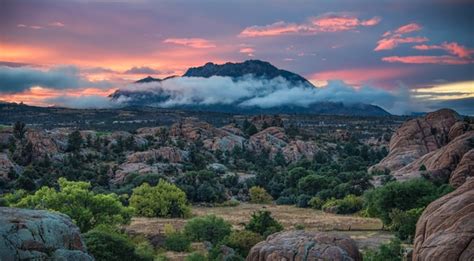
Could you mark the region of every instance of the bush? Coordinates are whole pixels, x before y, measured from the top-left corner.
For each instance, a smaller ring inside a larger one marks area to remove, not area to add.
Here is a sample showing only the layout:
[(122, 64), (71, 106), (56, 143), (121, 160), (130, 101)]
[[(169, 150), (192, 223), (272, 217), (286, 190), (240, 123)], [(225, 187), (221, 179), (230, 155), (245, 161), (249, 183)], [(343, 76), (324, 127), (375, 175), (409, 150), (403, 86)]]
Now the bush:
[(227, 237), (224, 243), (225, 245), (230, 247), (237, 251), (241, 256), (246, 257), (251, 248), (259, 242), (264, 240), (264, 239), (261, 235), (251, 231), (245, 230), (241, 230), (239, 231), (234, 231), (231, 235)]
[(363, 201), (361, 197), (359, 197), (352, 195), (348, 195), (342, 199), (330, 199), (326, 201), (322, 207), (323, 211), (332, 213), (341, 214), (349, 214), (354, 213), (361, 210), (363, 206)]
[(250, 197), (250, 202), (260, 204), (266, 204), (271, 203), (271, 202), (273, 199), (267, 192), (264, 188), (256, 186), (252, 187), (251, 187), (249, 191)]
[(69, 181), (64, 178), (58, 179), (59, 187), (59, 191), (48, 187), (43, 187), (31, 195), (27, 195), (17, 203), (12, 206), (16, 207), (54, 210), (68, 215), (80, 229), (82, 232), (86, 232), (96, 226), (102, 224), (112, 225), (119, 224), (124, 224), (130, 221), (133, 209), (123, 206), (116, 194), (96, 194), (90, 190), (91, 184), (87, 182), (77, 182)]
[(384, 244), (380, 246), (378, 250), (369, 250), (364, 253), (363, 260), (370, 261), (401, 261), (403, 256), (402, 252), (402, 248), (400, 240), (396, 239), (393, 239), (392, 241), (387, 244)]
[(189, 250), (190, 249), (191, 241), (187, 238), (185, 234), (181, 232), (172, 232), (174, 233), (167, 234), (164, 246), (167, 250), (179, 252), (184, 252)]
[(321, 198), (317, 197), (313, 197), (313, 199), (312, 197), (308, 203), (311, 208), (321, 210), (323, 205), (324, 205), (324, 201)]
[(153, 260), (153, 258), (148, 255), (150, 254), (140, 255), (145, 253), (144, 252), (135, 248), (134, 244), (127, 236), (116, 231), (112, 228), (100, 226), (84, 234), (84, 240), (86, 244), (88, 252), (94, 256), (97, 261), (122, 260)]
[(196, 252), (194, 252), (184, 258), (184, 261), (206, 261), (208, 260), (206, 256), (202, 255), (203, 254)]
[(184, 228), (184, 232), (191, 240), (200, 241), (209, 241), (214, 244), (220, 242), (227, 236), (231, 233), (231, 225), (223, 219), (214, 215), (209, 215), (202, 217), (195, 217), (188, 221)]
[(302, 194), (303, 195), (299, 195), (297, 199), (296, 206), (301, 208), (305, 208), (309, 206), (309, 201), (310, 201), (312, 197), (308, 195)]
[(384, 224), (390, 225), (392, 221), (390, 214), (394, 208), (405, 211), (415, 208), (419, 208), (427, 206), (432, 201), (451, 191), (444, 186), (437, 187), (431, 182), (421, 179), (415, 179), (404, 182), (391, 182), (381, 187), (367, 191), (364, 195), (364, 202), (367, 209), (367, 213), (372, 217), (376, 217), (381, 218)]
[(269, 211), (259, 211), (252, 214), (250, 221), (245, 227), (246, 230), (252, 231), (261, 235), (266, 238), (269, 235), (280, 231), (283, 230), (283, 226), (276, 220), (271, 216), (271, 212)]
[(391, 231), (395, 231), (395, 235), (402, 240), (406, 240), (410, 242), (413, 240), (415, 234), (416, 228), (416, 224), (424, 209), (425, 208), (417, 208), (406, 211), (402, 211), (394, 208), (390, 214), (390, 217), (392, 221), (392, 225), (390, 227)]
[(222, 202), (226, 199), (225, 188), (220, 181), (220, 176), (215, 173), (211, 171), (205, 170), (199, 171), (189, 171), (187, 172), (176, 180), (176, 184), (185, 192), (189, 200), (193, 202), (208, 202), (212, 203), (217, 202)]
[(163, 180), (160, 180), (157, 186), (151, 187), (147, 182), (134, 189), (130, 201), (130, 206), (136, 209), (136, 214), (147, 217), (185, 217), (189, 214), (190, 210), (188, 206), (185, 193), (173, 184), (167, 182)]
[(278, 205), (291, 205), (295, 204), (295, 197), (293, 196), (280, 196), (276, 201), (275, 203)]

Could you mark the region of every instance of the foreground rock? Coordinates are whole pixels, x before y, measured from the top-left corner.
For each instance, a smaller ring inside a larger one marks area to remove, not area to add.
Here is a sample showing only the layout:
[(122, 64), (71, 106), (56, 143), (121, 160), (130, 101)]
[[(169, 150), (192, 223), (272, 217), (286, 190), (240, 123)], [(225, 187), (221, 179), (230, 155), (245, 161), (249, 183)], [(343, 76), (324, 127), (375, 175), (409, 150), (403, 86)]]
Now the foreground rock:
[(94, 260), (86, 251), (85, 245), (81, 238), (79, 230), (67, 216), (40, 210), (32, 210), (0, 207), (0, 256), (2, 261), (17, 260), (75, 260), (79, 261)]
[(474, 178), (468, 178), (465, 183), (453, 192), (446, 195), (438, 199), (430, 204), (423, 213), (417, 223), (416, 233), (414, 243), (413, 260), (417, 261), (426, 260), (474, 260)]
[(356, 245), (355, 241), (348, 237), (318, 232), (292, 231), (287, 231), (274, 234), (269, 236), (266, 241), (262, 241), (253, 247), (246, 259), (248, 261), (258, 261), (287, 260), (289, 261), (296, 260), (362, 260), (362, 257)]

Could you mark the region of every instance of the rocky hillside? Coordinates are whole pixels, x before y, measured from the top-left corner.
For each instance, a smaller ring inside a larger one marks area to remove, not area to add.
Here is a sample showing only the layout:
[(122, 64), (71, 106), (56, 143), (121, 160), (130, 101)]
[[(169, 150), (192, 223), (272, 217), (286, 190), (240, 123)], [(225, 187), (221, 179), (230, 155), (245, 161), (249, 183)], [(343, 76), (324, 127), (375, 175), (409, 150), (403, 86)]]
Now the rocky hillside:
[(86, 247), (83, 241), (79, 230), (66, 215), (39, 210), (32, 210), (0, 207), (0, 254), (1, 260), (70, 260), (85, 261), (94, 260), (87, 252)]
[(450, 180), (451, 185), (456, 187), (463, 183), (466, 177), (473, 175), (474, 163), (473, 159), (474, 147), (474, 133), (473, 126), (464, 121), (455, 111), (447, 109), (444, 109), (427, 114), (425, 117), (410, 120), (401, 125), (391, 138), (389, 154), (379, 163), (370, 169), (371, 172), (389, 172), (398, 180), (405, 180), (423, 176), (436, 180)]

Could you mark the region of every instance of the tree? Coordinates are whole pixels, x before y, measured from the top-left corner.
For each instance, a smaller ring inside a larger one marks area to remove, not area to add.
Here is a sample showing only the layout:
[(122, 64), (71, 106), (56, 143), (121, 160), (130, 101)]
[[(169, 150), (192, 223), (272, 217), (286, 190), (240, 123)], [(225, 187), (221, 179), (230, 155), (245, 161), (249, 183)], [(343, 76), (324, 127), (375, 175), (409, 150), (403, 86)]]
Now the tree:
[(152, 187), (148, 183), (144, 183), (140, 186), (134, 189), (130, 201), (130, 206), (134, 208), (137, 214), (146, 217), (184, 217), (188, 215), (190, 210), (187, 204), (186, 195), (183, 191), (174, 185), (161, 179), (157, 186)]
[(191, 240), (202, 241), (208, 241), (215, 244), (220, 242), (231, 233), (231, 224), (227, 222), (223, 219), (214, 215), (209, 215), (202, 217), (196, 217), (188, 221), (184, 228), (184, 232)]
[(389, 228), (393, 231), (395, 231), (395, 235), (400, 239), (410, 242), (413, 240), (415, 234), (416, 228), (416, 224), (424, 209), (425, 208), (414, 208), (416, 209), (411, 209), (407, 211), (402, 211), (398, 209), (394, 209), (390, 214), (390, 218), (392, 219), (392, 224)]
[(250, 231), (246, 230), (242, 230), (238, 231), (235, 231), (226, 238), (224, 242), (226, 246), (228, 246), (237, 251), (241, 256), (246, 257), (252, 247), (261, 241), (265, 240), (264, 239), (260, 234)]
[(96, 194), (90, 190), (91, 186), (90, 182), (77, 182), (69, 181), (64, 178), (58, 178), (59, 187), (59, 191), (49, 187), (43, 187), (31, 195), (28, 195), (21, 199), (18, 203), (13, 205), (15, 207), (41, 209), (53, 210), (69, 215), (82, 232), (86, 232), (96, 226), (102, 224), (106, 224), (111, 225), (128, 223), (131, 219), (132, 209), (122, 205), (117, 195), (113, 194)]
[(68, 136), (68, 144), (67, 151), (72, 152), (78, 152), (80, 149), (83, 143), (83, 140), (81, 134), (77, 129), (70, 134)]
[(271, 202), (273, 199), (267, 192), (264, 188), (256, 186), (252, 187), (251, 187), (249, 191), (250, 197), (250, 202), (260, 204), (266, 204), (271, 203)]
[(189, 171), (187, 172), (176, 180), (176, 184), (183, 190), (184, 190), (189, 200), (195, 202), (222, 202), (226, 199), (225, 188), (221, 183), (219, 175), (211, 171), (205, 170), (199, 171)]
[(258, 131), (258, 130), (254, 124), (250, 124), (250, 125), (246, 130), (245, 128), (245, 133), (249, 136), (251, 136), (259, 132)]
[(415, 208), (425, 207), (432, 201), (451, 191), (444, 186), (437, 187), (431, 182), (421, 179), (414, 179), (404, 182), (391, 182), (381, 187), (367, 191), (364, 195), (364, 200), (369, 216), (381, 218), (384, 224), (390, 225), (392, 222), (390, 215), (393, 209), (397, 209), (405, 211)]
[(88, 252), (94, 256), (95, 260), (100, 261), (119, 260), (142, 261), (149, 261), (153, 260), (153, 255), (152, 248), (149, 246), (147, 251), (140, 251), (140, 248), (136, 246), (128, 236), (118, 232), (112, 228), (104, 227), (99, 227), (84, 234), (84, 240), (87, 246)]
[(15, 138), (19, 140), (23, 140), (25, 136), (27, 130), (26, 128), (26, 124), (22, 122), (16, 121), (13, 128), (13, 134)]
[(276, 220), (271, 216), (271, 212), (269, 211), (257, 211), (259, 212), (254, 212), (251, 217), (250, 221), (245, 227), (246, 230), (252, 231), (261, 235), (266, 238), (269, 235), (280, 231), (283, 230), (283, 226)]

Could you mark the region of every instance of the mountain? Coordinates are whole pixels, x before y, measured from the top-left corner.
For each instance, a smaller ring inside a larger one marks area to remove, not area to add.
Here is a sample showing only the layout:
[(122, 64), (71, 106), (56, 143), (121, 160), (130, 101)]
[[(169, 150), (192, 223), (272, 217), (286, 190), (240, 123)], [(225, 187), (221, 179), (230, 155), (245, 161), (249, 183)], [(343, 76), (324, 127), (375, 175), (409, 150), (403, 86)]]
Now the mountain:
[[(311, 97), (317, 93), (317, 89), (307, 79), (297, 74), (277, 68), (268, 62), (256, 60), (249, 60), (241, 63), (230, 63), (221, 64), (207, 63), (203, 66), (190, 68), (180, 77), (173, 76), (162, 79), (154, 78), (150, 76), (136, 81), (134, 86), (116, 91), (108, 97), (113, 101), (128, 106), (149, 106), (198, 111), (207, 111), (240, 114), (311, 114), (334, 115), (369, 116), (386, 116), (390, 114), (379, 106), (361, 103), (346, 103), (316, 100), (312, 101)], [(260, 104), (259, 100), (271, 99), (270, 104)], [(286, 98), (295, 93), (300, 96), (293, 98)], [(301, 103), (301, 99), (308, 100)]]
[(201, 77), (208, 78), (212, 76), (224, 76), (231, 77), (235, 79), (250, 74), (258, 78), (271, 79), (278, 77), (281, 77), (293, 84), (302, 84), (314, 87), (307, 79), (297, 74), (284, 70), (279, 69), (267, 62), (258, 60), (248, 60), (242, 63), (230, 63), (230, 62), (220, 65), (209, 62), (204, 65), (205, 66), (189, 68), (183, 76), (184, 77)]

